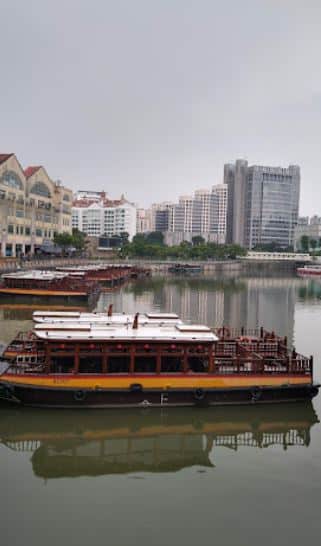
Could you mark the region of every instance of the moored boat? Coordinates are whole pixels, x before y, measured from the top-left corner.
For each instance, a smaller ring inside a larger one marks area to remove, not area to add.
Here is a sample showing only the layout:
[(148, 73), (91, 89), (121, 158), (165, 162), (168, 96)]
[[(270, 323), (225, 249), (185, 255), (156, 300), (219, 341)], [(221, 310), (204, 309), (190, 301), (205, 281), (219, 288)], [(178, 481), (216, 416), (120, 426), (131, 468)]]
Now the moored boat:
[(100, 288), (98, 283), (94, 281), (85, 279), (84, 277), (78, 277), (68, 273), (36, 270), (22, 271), (2, 275), (2, 282), (0, 286), (0, 296), (5, 297), (37, 297), (75, 299), (92, 303), (97, 300), (100, 293)]
[(318, 393), (318, 386), (313, 381), (313, 360), (288, 349), (285, 338), (281, 338), (262, 329), (250, 336), (243, 330), (237, 337), (225, 329), (216, 335), (208, 326), (181, 323), (147, 324), (140, 327), (138, 313), (132, 324), (113, 323), (109, 325), (85, 324), (42, 324), (31, 333), (33, 350), (36, 356), (36, 362), (24, 362), (23, 366), (15, 359), (0, 379), (3, 398), (14, 403), (25, 405), (51, 407), (96, 407), (173, 406), (249, 404), (296, 401), (311, 398)]
[(303, 267), (298, 267), (297, 269), (297, 273), (299, 276), (306, 277), (310, 277), (308, 276), (315, 277), (321, 277), (321, 264), (319, 265), (315, 264), (317, 265), (306, 265)]

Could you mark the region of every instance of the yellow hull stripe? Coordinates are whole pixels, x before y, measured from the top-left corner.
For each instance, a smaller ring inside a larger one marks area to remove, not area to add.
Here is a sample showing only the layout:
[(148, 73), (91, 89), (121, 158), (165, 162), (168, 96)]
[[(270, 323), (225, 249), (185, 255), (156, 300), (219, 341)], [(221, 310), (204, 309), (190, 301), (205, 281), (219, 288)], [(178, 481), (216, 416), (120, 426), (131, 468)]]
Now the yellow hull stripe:
[(70, 376), (22, 376), (5, 374), (1, 376), (0, 381), (4, 381), (9, 383), (43, 387), (57, 388), (98, 389), (96, 388), (109, 389), (127, 389), (134, 384), (139, 384), (146, 389), (160, 389), (165, 390), (169, 389), (226, 388), (236, 388), (256, 386), (306, 385), (312, 384), (311, 376), (292, 376), (288, 375), (276, 376), (210, 376), (202, 377), (198, 375), (196, 377), (190, 376), (171, 377), (155, 376), (151, 377), (141, 376), (124, 376), (120, 377), (110, 376)]
[(43, 296), (59, 296), (63, 297), (70, 296), (85, 296), (88, 294), (82, 291), (60, 290), (31, 289), (7, 288), (0, 288), (0, 294), (17, 295)]

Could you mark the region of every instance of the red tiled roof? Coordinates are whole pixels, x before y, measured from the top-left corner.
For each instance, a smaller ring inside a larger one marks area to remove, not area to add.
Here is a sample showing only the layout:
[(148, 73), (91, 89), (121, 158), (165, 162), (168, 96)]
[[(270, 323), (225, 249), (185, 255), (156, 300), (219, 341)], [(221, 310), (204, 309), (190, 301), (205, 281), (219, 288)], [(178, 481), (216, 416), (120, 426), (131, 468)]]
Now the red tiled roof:
[(103, 205), (104, 208), (118, 206), (125, 203), (127, 201), (123, 200), (113, 200), (103, 199), (98, 201), (96, 200), (87, 199), (83, 198), (83, 199), (74, 200), (73, 205), (75, 207), (84, 208), (88, 207), (93, 204)]
[(41, 166), (30, 166), (24, 170), (24, 173), (26, 177), (27, 178), (31, 177), (33, 174), (41, 168)]
[(11, 153), (8, 153), (10, 154), (0, 154), (0, 164), (4, 162), (12, 156), (15, 154)]

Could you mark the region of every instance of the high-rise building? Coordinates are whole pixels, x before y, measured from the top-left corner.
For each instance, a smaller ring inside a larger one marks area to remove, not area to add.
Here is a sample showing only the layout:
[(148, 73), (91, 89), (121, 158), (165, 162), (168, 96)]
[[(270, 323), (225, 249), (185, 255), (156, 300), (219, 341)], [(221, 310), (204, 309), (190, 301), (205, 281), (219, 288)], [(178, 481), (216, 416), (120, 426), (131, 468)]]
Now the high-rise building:
[(77, 199), (73, 202), (72, 213), (72, 227), (78, 229), (89, 236), (105, 236), (109, 237), (126, 232), (128, 232), (130, 241), (136, 233), (136, 209), (135, 205), (127, 201), (123, 196), (118, 200), (111, 200), (106, 198), (102, 191), (100, 200), (88, 198)]
[(136, 222), (136, 229), (137, 233), (145, 233), (153, 231), (152, 228), (152, 213), (151, 209), (147, 209), (139, 208), (137, 209)]
[(193, 195), (184, 195), (180, 197), (178, 203), (173, 203), (167, 202), (152, 206), (153, 216), (153, 225), (154, 229), (165, 233), (165, 241), (169, 244), (178, 244), (184, 240), (191, 241), (194, 236), (199, 235), (203, 236), (205, 240), (224, 244), (226, 233), (227, 188), (226, 184), (215, 185), (210, 189), (197, 190)]
[(238, 160), (233, 164), (224, 165), (224, 181), (228, 186), (227, 235), (227, 242), (239, 244), (251, 248), (272, 243), (283, 248), (294, 246), (294, 232), (298, 220), (300, 185), (300, 167), (291, 165), (287, 168), (277, 167), (251, 166), (244, 160)]

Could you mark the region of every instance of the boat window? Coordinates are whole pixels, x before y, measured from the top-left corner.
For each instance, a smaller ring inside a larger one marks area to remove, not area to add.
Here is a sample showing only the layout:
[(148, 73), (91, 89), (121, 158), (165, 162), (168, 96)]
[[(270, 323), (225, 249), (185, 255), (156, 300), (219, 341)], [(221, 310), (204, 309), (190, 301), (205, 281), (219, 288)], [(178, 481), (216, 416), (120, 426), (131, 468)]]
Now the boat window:
[(51, 369), (52, 373), (72, 373), (74, 368), (74, 357), (54, 357), (52, 358), (52, 362)]
[(188, 364), (189, 370), (195, 373), (207, 373), (208, 371), (208, 358), (204, 356), (193, 356), (188, 358)]
[(129, 373), (130, 361), (130, 356), (123, 355), (121, 356), (110, 356), (108, 359), (108, 372), (111, 373)]
[(98, 357), (89, 355), (88, 357), (80, 357), (79, 362), (79, 373), (90, 373), (94, 374), (103, 372), (102, 371), (102, 358), (98, 356)]
[(155, 373), (156, 371), (156, 367), (157, 363), (156, 360), (156, 356), (136, 356), (135, 361), (135, 367), (134, 369), (135, 373)]
[(182, 361), (180, 357), (174, 356), (162, 356), (161, 361), (161, 372), (164, 373), (177, 373), (182, 371)]

